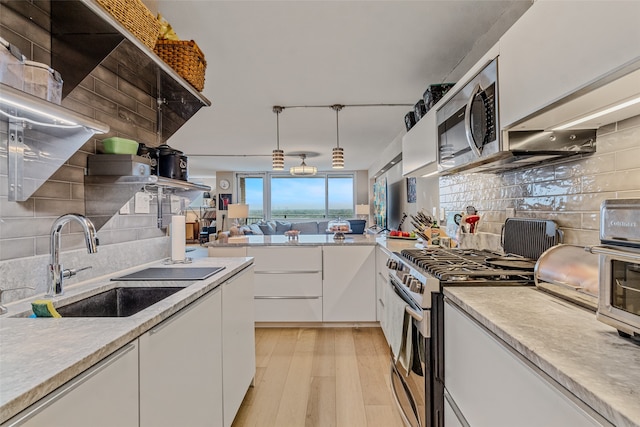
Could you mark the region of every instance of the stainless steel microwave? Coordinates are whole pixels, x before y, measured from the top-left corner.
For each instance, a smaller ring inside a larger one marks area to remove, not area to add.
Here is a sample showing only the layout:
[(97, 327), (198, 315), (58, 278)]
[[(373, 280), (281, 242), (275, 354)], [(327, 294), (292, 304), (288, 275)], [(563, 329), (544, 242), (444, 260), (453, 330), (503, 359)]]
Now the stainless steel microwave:
[(498, 102), (497, 67), (497, 59), (494, 59), (479, 73), (437, 111), (436, 116), (438, 131), (438, 162), (441, 171), (460, 168), (500, 150)]
[(470, 172), (499, 172), (578, 154), (589, 154), (595, 152), (596, 129), (566, 130), (557, 131), (551, 130), (505, 131), (500, 130), (498, 68), (498, 57), (490, 62), (469, 82), (439, 108), (436, 114), (438, 134), (438, 165), (440, 174), (447, 174), (465, 171)]

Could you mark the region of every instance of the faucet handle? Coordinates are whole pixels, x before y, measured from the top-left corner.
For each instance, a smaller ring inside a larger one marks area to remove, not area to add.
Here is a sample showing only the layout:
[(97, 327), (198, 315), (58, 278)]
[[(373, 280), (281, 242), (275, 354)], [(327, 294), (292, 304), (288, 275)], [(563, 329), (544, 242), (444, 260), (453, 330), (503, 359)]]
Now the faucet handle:
[(66, 269), (62, 271), (62, 274), (63, 278), (69, 278), (75, 276), (78, 272), (93, 268), (91, 267), (93, 266), (86, 266), (81, 268), (75, 269)]

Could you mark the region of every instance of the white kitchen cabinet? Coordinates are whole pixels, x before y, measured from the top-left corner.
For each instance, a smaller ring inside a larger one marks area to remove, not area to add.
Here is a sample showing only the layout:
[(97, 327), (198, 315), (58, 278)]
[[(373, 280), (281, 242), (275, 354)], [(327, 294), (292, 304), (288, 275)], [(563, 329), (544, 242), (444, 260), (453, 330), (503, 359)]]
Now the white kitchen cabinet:
[[(512, 426), (525, 427), (607, 426), (611, 425), (584, 403), (513, 350), (455, 306), (447, 302), (445, 308), (445, 388), (470, 426), (508, 427)], [(450, 415), (445, 418), (445, 426), (456, 426), (459, 421)]]
[(254, 293), (254, 267), (249, 267), (222, 284), (222, 348), (223, 388), (224, 392), (223, 401), (223, 418), (225, 427), (230, 427), (247, 391), (253, 380), (256, 367), (255, 350)]
[(364, 322), (376, 320), (376, 309), (375, 246), (357, 246), (325, 246), (323, 250), (324, 267), (323, 290), (323, 322), (359, 321)]
[(388, 270), (386, 266), (387, 260), (389, 259), (389, 255), (383, 249), (376, 245), (376, 320), (381, 321), (384, 317), (384, 306), (385, 308), (384, 294), (383, 290), (388, 284), (389, 279), (388, 276)]
[(232, 246), (222, 246), (218, 247), (210, 246), (208, 248), (208, 257), (247, 257), (247, 246), (230, 247)]
[(560, 1), (538, 0), (527, 11), (500, 39), (499, 77), (500, 97), (500, 121), (503, 129), (539, 110), (614, 71), (629, 63), (640, 59), (640, 50), (631, 47), (640, 45), (640, 27), (637, 20), (640, 15), (640, 1)]
[(402, 137), (402, 170), (403, 175), (409, 174), (437, 160), (437, 137), (436, 114), (435, 109), (431, 109), (415, 126)]
[(321, 246), (287, 247), (267, 246), (269, 247), (248, 247), (247, 256), (254, 257), (255, 273), (255, 320), (259, 322), (321, 322), (323, 298), (322, 280), (323, 258)]
[(70, 381), (3, 424), (3, 427), (13, 426), (44, 427), (58, 426), (71, 427), (114, 427), (138, 427), (138, 344), (136, 340)]
[(170, 318), (159, 324), (139, 338), (140, 350), (140, 427), (205, 426), (222, 426), (223, 422), (222, 332), (222, 289), (217, 288), (191, 304)]

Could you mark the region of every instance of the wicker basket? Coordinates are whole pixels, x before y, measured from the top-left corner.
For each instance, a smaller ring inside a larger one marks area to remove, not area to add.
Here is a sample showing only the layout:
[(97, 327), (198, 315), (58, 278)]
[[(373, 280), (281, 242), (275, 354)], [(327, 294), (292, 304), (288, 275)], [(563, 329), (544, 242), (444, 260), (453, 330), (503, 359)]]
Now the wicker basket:
[(158, 39), (154, 49), (155, 53), (181, 76), (195, 88), (199, 91), (203, 91), (205, 77), (206, 63), (204, 55), (197, 45), (194, 41), (170, 40)]
[(151, 50), (155, 46), (160, 29), (160, 23), (147, 7), (143, 4), (141, 0), (97, 0), (98, 3), (115, 18), (130, 32)]

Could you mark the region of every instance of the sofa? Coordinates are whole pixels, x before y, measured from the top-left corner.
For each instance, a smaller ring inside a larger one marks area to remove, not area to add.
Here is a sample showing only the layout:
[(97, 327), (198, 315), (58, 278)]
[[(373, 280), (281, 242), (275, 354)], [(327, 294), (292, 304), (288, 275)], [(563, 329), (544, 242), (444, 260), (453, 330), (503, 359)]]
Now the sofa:
[[(256, 223), (248, 225), (244, 225), (240, 227), (240, 231), (245, 235), (281, 235), (290, 230), (297, 230), (302, 234), (327, 234), (328, 220), (316, 221), (291, 222), (279, 220), (270, 220), (268, 221), (260, 221)], [(360, 219), (348, 219), (352, 230), (350, 234), (363, 234), (366, 226), (366, 220)], [(226, 235), (230, 232), (222, 232)]]

